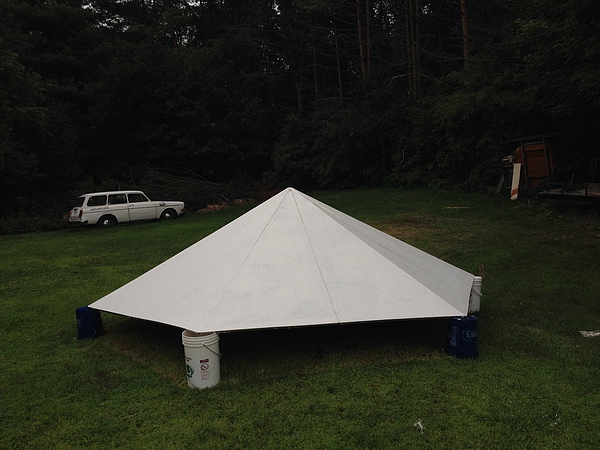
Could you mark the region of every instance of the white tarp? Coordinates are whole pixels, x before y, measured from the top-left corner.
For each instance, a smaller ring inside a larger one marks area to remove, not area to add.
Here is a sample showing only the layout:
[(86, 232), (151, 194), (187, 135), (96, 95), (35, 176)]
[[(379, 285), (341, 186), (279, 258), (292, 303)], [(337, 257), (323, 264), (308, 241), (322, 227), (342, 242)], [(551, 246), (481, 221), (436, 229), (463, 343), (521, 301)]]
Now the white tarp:
[(460, 316), (467, 315), (474, 276), (326, 205), (292, 188), (288, 188), (267, 201), (134, 280), (91, 304), (92, 308), (118, 314), (172, 325), (198, 332), (223, 331), (403, 319)]

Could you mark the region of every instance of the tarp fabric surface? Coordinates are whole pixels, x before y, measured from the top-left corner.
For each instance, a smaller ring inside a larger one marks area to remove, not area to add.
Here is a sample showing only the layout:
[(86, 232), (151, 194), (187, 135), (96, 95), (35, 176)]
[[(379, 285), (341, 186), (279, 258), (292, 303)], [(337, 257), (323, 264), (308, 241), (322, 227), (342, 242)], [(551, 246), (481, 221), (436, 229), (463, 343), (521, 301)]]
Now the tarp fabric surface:
[(474, 276), (324, 204), (292, 188), (287, 188), (275, 196), (149, 271), (90, 305), (99, 310), (172, 325), (198, 332), (225, 331), (388, 320), (460, 316), (467, 314), (470, 294)]

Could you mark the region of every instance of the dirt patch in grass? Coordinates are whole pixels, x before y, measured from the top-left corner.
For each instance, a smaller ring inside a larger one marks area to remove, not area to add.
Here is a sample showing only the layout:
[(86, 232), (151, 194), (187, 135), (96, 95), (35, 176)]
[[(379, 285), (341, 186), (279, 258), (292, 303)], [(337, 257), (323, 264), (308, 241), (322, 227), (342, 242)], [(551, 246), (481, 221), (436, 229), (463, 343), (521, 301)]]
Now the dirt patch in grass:
[(205, 207), (196, 211), (198, 213), (202, 213), (218, 211), (222, 210), (231, 206), (238, 205), (242, 205), (248, 203), (254, 203), (257, 201), (253, 198), (241, 199), (243, 198), (238, 198), (231, 201), (225, 201), (218, 203), (213, 204), (209, 204)]
[(430, 218), (419, 216), (413, 217), (405, 217), (399, 218), (395, 221), (378, 222), (370, 223), (370, 225), (396, 238), (407, 242), (421, 239), (426, 235), (433, 235), (437, 233), (436, 229), (432, 224)]
[(596, 224), (588, 224), (585, 228), (584, 235), (586, 238), (591, 239), (600, 239), (600, 227)]

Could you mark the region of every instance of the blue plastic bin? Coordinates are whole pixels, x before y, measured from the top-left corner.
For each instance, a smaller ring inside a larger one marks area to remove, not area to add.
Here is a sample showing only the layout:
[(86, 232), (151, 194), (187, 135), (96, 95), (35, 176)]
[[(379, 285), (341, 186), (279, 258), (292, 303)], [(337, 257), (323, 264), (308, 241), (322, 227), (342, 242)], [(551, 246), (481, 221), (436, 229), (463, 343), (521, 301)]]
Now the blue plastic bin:
[(460, 317), (454, 317), (450, 319), (448, 335), (448, 343), (446, 348), (446, 352), (454, 355), (459, 358), (474, 358), (478, 357), (478, 351), (477, 340), (478, 336), (477, 325), (477, 318), (473, 316), (462, 316)]
[(76, 308), (78, 339), (95, 338), (104, 334), (104, 331), (100, 314), (100, 311), (87, 307)]

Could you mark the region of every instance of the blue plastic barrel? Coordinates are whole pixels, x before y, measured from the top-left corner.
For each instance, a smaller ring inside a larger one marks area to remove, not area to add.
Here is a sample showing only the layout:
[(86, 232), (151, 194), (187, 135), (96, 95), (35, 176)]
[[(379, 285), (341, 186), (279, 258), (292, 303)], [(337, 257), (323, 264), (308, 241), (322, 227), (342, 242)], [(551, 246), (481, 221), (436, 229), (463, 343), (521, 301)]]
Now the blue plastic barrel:
[(78, 339), (95, 338), (104, 334), (104, 331), (100, 314), (100, 311), (87, 307), (76, 308)]
[(446, 349), (447, 353), (452, 354), (459, 358), (474, 358), (478, 357), (477, 337), (478, 337), (477, 324), (477, 318), (472, 316), (451, 317), (448, 332), (448, 341)]

